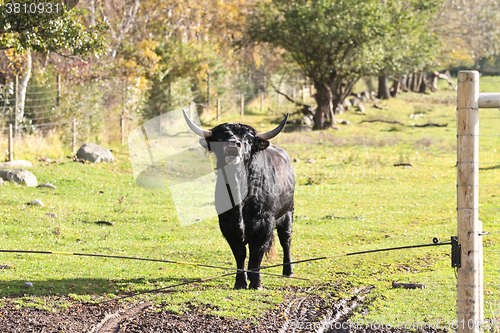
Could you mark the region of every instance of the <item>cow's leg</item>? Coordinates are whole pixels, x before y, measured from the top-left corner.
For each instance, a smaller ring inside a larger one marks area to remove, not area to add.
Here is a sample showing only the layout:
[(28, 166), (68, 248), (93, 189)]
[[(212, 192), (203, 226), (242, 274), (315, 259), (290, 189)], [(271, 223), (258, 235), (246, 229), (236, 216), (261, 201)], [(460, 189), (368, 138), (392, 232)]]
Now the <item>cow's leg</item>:
[[(266, 240), (262, 241), (262, 239), (257, 239), (249, 243), (249, 250), (250, 252), (249, 257), (248, 270), (252, 270), (260, 267), (262, 262), (263, 257), (265, 253), (271, 244), (270, 245), (270, 240)], [(262, 290), (262, 285), (261, 280), (260, 269), (255, 271), (255, 273), (248, 273), (250, 282), (249, 288), (252, 289)]]
[[(231, 248), (236, 261), (237, 269), (245, 270), (246, 248), (246, 246), (242, 243), (237, 240), (233, 242), (228, 242)], [(244, 271), (242, 272), (238, 272), (236, 275), (234, 289), (247, 289), (247, 275)]]
[(293, 269), (291, 264), (292, 260), (291, 255), (291, 239), (292, 229), (293, 211), (290, 211), (281, 219), (277, 225), (277, 231), (280, 243), (283, 249), (284, 256), (283, 261), (283, 276), (289, 276), (293, 275)]

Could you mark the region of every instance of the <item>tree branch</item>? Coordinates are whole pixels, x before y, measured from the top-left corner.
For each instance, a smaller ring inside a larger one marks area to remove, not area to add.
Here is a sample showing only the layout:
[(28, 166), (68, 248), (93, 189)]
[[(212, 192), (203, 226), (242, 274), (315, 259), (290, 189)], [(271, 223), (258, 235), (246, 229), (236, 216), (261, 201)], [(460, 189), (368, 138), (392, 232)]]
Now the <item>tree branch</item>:
[(291, 102), (297, 105), (297, 106), (306, 107), (311, 107), (310, 105), (304, 104), (295, 100), (286, 94), (282, 92), (277, 88), (274, 86), (272, 82), (270, 82), (271, 87), (275, 90), (275, 92), (283, 96)]
[(67, 55), (59, 53), (61, 52), (54, 51), (50, 51), (64, 58), (78, 61), (84, 64), (88, 65), (88, 62), (78, 58), (78, 57), (71, 55)]

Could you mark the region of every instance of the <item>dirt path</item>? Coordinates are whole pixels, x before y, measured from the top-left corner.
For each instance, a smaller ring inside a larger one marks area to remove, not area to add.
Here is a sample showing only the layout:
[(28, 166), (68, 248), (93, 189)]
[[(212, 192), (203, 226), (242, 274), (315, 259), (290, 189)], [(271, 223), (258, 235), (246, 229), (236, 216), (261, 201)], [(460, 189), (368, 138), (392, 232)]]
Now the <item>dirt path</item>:
[[(105, 303), (101, 304), (85, 303), (73, 303), (65, 309), (50, 311), (28, 306), (20, 308), (8, 300), (3, 301), (4, 306), (0, 308), (0, 333), (18, 332), (29, 333), (61, 332), (68, 333), (80, 333), (84, 332), (95, 333), (183, 332), (226, 332), (230, 333), (245, 332), (273, 333), (298, 332), (338, 333), (343, 332), (404, 332), (408, 330), (396, 329), (361, 327), (347, 328), (347, 321), (355, 311), (363, 312), (370, 300), (372, 288), (366, 287), (353, 289), (349, 298), (338, 299), (332, 292), (331, 297), (318, 297), (319, 287), (297, 288), (286, 294), (284, 302), (261, 316), (245, 320), (238, 320), (215, 316), (207, 312), (205, 306), (190, 305), (189, 310), (180, 315), (163, 310), (163, 305), (142, 301), (137, 301), (126, 303)], [(418, 332), (439, 332), (438, 330), (426, 329)]]

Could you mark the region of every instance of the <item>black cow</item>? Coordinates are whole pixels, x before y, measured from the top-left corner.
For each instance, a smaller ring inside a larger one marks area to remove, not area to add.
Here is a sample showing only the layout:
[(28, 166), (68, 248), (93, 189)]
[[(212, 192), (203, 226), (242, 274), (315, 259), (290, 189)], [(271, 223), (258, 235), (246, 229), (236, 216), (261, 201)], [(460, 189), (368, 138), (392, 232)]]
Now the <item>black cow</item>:
[[(275, 227), (284, 253), (283, 265), (283, 275), (292, 276), (291, 255), (290, 251), (294, 202), (294, 190), (295, 178), (290, 158), (284, 150), (271, 144), (268, 140), (278, 135), (285, 125), (288, 118), (288, 114), (278, 127), (268, 133), (259, 133), (251, 126), (233, 123), (220, 124), (209, 131), (202, 129), (195, 125), (183, 111), (186, 122), (194, 133), (204, 138), (199, 141), (205, 148), (214, 153), (217, 159), (217, 178), (215, 200), (221, 232), (231, 247), (238, 269), (243, 269), (246, 257), (246, 244), (249, 244), (249, 255), (248, 270), (256, 269), (254, 273), (249, 273), (250, 289), (262, 289), (260, 271), (256, 268), (260, 267), (264, 254), (270, 249), (274, 239)], [(247, 275), (244, 271), (236, 274), (235, 289), (247, 289)]]

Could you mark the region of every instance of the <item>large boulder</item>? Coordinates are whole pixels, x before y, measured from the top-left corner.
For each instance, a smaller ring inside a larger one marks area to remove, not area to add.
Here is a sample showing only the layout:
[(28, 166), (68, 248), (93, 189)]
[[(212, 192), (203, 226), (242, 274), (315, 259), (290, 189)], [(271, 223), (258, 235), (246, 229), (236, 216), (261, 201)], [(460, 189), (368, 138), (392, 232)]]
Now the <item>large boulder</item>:
[(100, 146), (94, 143), (87, 143), (80, 147), (76, 155), (78, 159), (86, 160), (90, 162), (95, 163), (105, 162), (114, 163), (114, 157), (109, 149)]
[(37, 186), (37, 180), (35, 176), (30, 172), (26, 170), (20, 169), (4, 169), (0, 171), (0, 178), (6, 181), (12, 182), (23, 185), (26, 185), (30, 187), (34, 187)]

